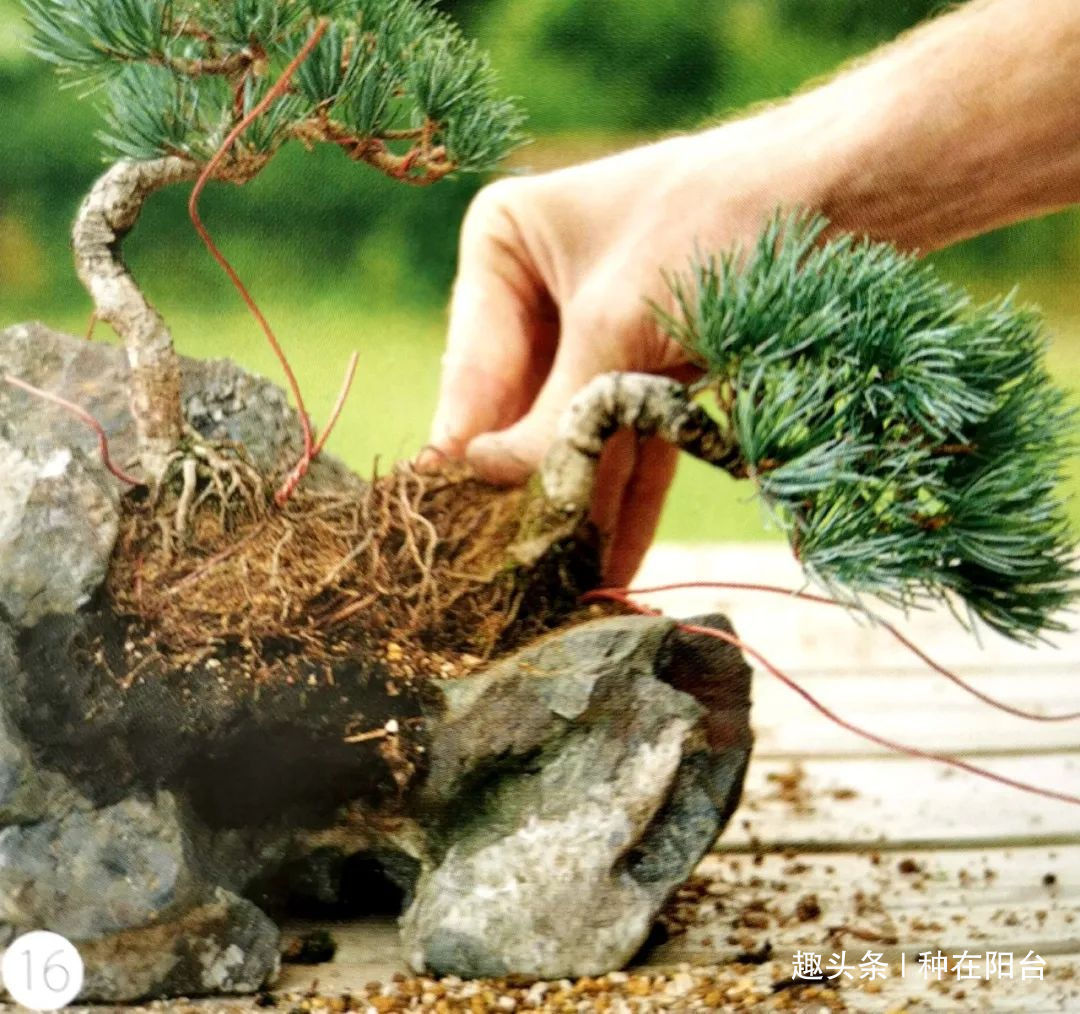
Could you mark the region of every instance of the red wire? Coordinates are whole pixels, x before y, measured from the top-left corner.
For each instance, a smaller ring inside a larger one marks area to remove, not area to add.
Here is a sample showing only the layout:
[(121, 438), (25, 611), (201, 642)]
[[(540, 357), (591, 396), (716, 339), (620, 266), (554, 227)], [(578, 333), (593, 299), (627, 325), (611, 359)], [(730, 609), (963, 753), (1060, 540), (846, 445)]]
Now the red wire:
[(210, 237), (198, 213), (197, 204), (203, 189), (224, 157), (243, 131), (285, 92), (293, 75), (317, 44), (327, 29), (328, 21), (323, 17), (317, 23), (310, 37), (265, 96), (233, 128), (203, 170), (193, 188), (188, 203), (189, 215), (196, 230), (211, 254), (225, 272), (258, 322), (283, 369), (297, 406), (302, 428), (305, 458), (311, 459), (314, 443), (310, 423), (298, 382), (282, 348), (265, 317), (232, 266)]
[[(828, 719), (848, 731), (875, 744), (903, 754), (948, 765), (1001, 784), (1023, 791), (1075, 805), (1080, 805), (1080, 797), (1029, 784), (986, 770), (954, 757), (897, 743), (855, 725), (840, 717), (772, 663), (761, 653), (725, 631), (676, 621), (677, 628), (685, 632), (712, 637), (729, 643), (754, 658), (772, 674)], [(589, 597), (615, 601), (636, 612), (655, 615), (658, 611), (633, 603), (624, 592), (613, 590), (598, 590), (590, 593)]]
[(325, 427), (314, 446), (312, 457), (316, 457), (320, 454), (337, 422), (349, 394), (358, 363), (359, 353), (354, 350), (348, 362), (340, 391)]
[(35, 396), (56, 404), (78, 418), (94, 431), (98, 437), (99, 451), (103, 464), (110, 473), (120, 480), (133, 486), (144, 486), (144, 482), (128, 474), (113, 462), (110, 455), (107, 436), (100, 422), (84, 409), (63, 397), (39, 388), (11, 375), (4, 375), (3, 380), (10, 385), (25, 391)]
[(299, 460), (275, 494), (275, 501), (280, 508), (286, 503), (306, 474), (313, 459), (320, 454), (337, 422), (351, 388), (358, 361), (358, 354), (355, 350), (350, 357), (341, 389), (326, 426), (314, 446), (310, 455), (302, 455)]
[[(1004, 712), (1027, 720), (1045, 722), (1062, 722), (1080, 719), (1080, 711), (1055, 715), (1046, 715), (1030, 712), (998, 700), (980, 690), (932, 659), (892, 624), (874, 617), (875, 621), (891, 634), (897, 641), (929, 667), (975, 697), (987, 704)], [(698, 588), (758, 591), (784, 595), (816, 603), (849, 608), (846, 604), (835, 599), (807, 592), (763, 584), (735, 582), (700, 581), (668, 584), (642, 588), (612, 590), (628, 595), (637, 595)]]

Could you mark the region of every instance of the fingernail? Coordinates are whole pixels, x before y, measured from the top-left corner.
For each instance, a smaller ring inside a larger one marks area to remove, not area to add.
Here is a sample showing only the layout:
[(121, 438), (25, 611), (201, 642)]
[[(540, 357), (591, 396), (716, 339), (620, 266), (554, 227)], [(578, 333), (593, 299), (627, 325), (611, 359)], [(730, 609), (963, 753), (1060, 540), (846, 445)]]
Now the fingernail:
[(448, 452), (433, 444), (428, 444), (419, 451), (413, 461), (413, 467), (420, 472), (430, 473), (439, 471), (452, 456)]

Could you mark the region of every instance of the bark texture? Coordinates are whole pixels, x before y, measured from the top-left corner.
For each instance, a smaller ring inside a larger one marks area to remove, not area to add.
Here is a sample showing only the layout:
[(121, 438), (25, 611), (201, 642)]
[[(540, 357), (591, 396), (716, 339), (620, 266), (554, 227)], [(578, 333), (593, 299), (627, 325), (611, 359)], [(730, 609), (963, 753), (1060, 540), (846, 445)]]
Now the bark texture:
[(560, 419), (556, 439), (541, 465), (540, 476), (545, 495), (554, 506), (568, 513), (584, 512), (591, 501), (597, 463), (605, 442), (619, 429), (629, 428), (642, 437), (657, 437), (705, 461), (722, 468), (730, 468), (740, 460), (738, 448), (701, 406), (693, 401), (686, 386), (669, 379), (645, 374), (617, 372), (599, 375), (576, 395)]
[(148, 196), (167, 185), (197, 179), (201, 167), (193, 161), (172, 156), (148, 161), (121, 161), (114, 164), (97, 180), (79, 210), (72, 234), (77, 273), (93, 299), (97, 318), (111, 325), (124, 342), (131, 371), (130, 392), (132, 413), (135, 420), (141, 463), (149, 479), (160, 476), (168, 454), (178, 446), (182, 430), (179, 363), (168, 327), (138, 286), (120, 257), (120, 241), (135, 224)]

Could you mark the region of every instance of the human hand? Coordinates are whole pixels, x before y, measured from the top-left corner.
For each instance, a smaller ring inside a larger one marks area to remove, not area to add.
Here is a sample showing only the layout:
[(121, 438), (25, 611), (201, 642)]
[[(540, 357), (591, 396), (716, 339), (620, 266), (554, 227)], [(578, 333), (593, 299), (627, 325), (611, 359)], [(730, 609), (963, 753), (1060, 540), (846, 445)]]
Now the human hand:
[[(770, 212), (796, 194), (790, 180), (782, 184), (762, 165), (762, 137), (741, 122), (693, 136), (677, 137), (590, 163), (540, 175), (498, 181), (477, 195), (463, 226), (440, 395), (430, 443), (443, 453), (466, 458), (484, 477), (499, 483), (519, 483), (535, 470), (555, 435), (556, 421), (574, 394), (597, 374), (615, 370), (656, 373), (687, 381), (697, 374), (684, 349), (661, 332), (648, 301), (672, 308), (662, 272), (686, 269), (696, 249), (720, 250), (754, 238)], [(676, 450), (657, 440), (639, 442), (627, 431), (610, 440), (599, 464), (592, 518), (608, 541), (606, 579), (618, 583), (629, 581), (652, 539), (675, 467)]]
[[(1080, 200), (1080, 138), (1075, 114), (1080, 43), (1080, 10), (1073, 0), (1048, 0), (1043, 17), (1033, 20), (1027, 0), (986, 0), (942, 16), (826, 84), (747, 119), (559, 171), (499, 182), (478, 194), (463, 228), (440, 397), (430, 440), (437, 449), (466, 458), (487, 478), (502, 482), (518, 482), (537, 467), (554, 435), (556, 419), (575, 392), (596, 374), (612, 370), (663, 373), (683, 380), (693, 374), (684, 351), (660, 333), (645, 300), (672, 308), (660, 271), (682, 271), (698, 248), (711, 254), (754, 239), (773, 210), (797, 206), (824, 213), (835, 227), (927, 251), (988, 229)], [(611, 439), (598, 469), (593, 518), (610, 539), (607, 578), (620, 584), (630, 578), (652, 537), (674, 466), (674, 451), (650, 442), (637, 446), (624, 432)]]

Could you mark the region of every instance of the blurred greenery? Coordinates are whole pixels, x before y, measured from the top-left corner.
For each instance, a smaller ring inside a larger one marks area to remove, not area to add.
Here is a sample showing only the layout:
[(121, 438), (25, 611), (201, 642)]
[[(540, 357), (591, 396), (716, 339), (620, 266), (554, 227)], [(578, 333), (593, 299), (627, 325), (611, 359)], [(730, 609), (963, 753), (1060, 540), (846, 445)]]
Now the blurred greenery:
[[(256, 181), (242, 189), (215, 185), (203, 196), (203, 217), (258, 298), (289, 350), (316, 419), (326, 415), (350, 348), (362, 352), (358, 383), (330, 447), (360, 469), (409, 455), (423, 442), (436, 388), (446, 297), (454, 269), (458, 224), (479, 181), (449, 179), (428, 190), (399, 186), (323, 147), (310, 154), (296, 145), (282, 153)], [(522, 96), (534, 142), (517, 156), (511, 170), (565, 164), (727, 115), (755, 102), (781, 97), (903, 30), (943, 5), (937, 0), (828, 0), (710, 0), (694, 5), (674, 0), (445, 0), (442, 5), (489, 49), (508, 92)], [(101, 168), (94, 97), (61, 90), (50, 68), (23, 52), (17, 0), (0, 0), (0, 103), (6, 129), (0, 133), (0, 325), (30, 317), (81, 333), (90, 306), (71, 269), (67, 232), (79, 201)], [(193, 234), (184, 212), (185, 192), (156, 196), (124, 249), (132, 268), (172, 325), (182, 352), (203, 356), (226, 354), (274, 378), (281, 374), (233, 291)], [(935, 256), (943, 271), (984, 297), (1019, 283), (1021, 296), (1044, 306), (1055, 337), (1050, 364), (1063, 383), (1080, 392), (1080, 215), (1072, 211), (988, 234)], [(747, 488), (694, 463), (683, 464), (660, 535), (680, 539), (760, 538), (768, 533)], [(1070, 488), (1080, 493), (1080, 468), (1075, 468)]]

